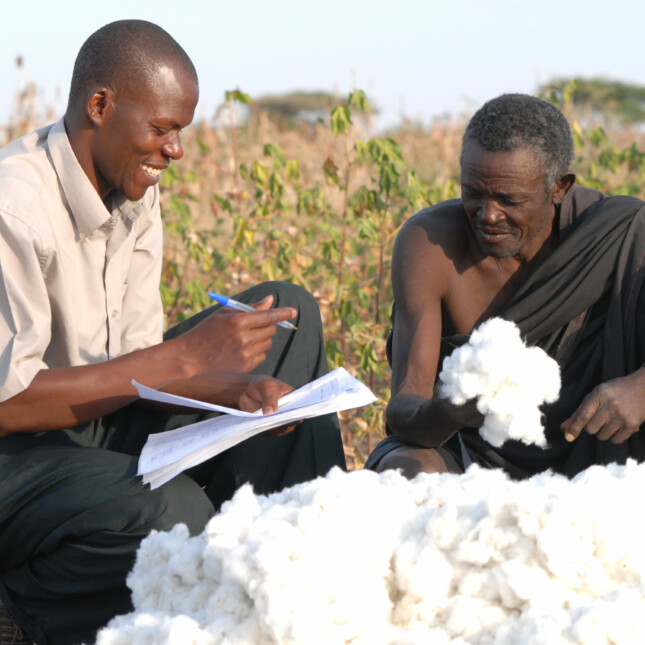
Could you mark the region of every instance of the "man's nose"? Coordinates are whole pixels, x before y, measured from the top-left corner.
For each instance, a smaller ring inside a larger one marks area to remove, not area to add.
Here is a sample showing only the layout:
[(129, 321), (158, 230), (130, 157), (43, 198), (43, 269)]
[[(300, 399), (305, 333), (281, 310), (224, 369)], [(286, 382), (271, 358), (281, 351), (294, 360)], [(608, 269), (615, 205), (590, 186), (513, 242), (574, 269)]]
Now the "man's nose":
[(480, 203), (478, 214), (480, 221), (491, 224), (500, 221), (504, 216), (496, 201), (492, 199), (483, 198)]
[(178, 160), (182, 158), (184, 153), (179, 132), (175, 131), (170, 133), (167, 141), (164, 145), (162, 149), (165, 154), (174, 160)]

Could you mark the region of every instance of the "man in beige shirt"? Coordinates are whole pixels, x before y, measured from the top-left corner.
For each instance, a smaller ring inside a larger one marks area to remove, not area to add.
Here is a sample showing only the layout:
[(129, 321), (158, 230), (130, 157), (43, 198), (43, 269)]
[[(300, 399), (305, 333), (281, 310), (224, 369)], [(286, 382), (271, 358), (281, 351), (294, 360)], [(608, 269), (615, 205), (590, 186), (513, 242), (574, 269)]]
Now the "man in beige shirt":
[[(162, 170), (183, 156), (179, 132), (192, 121), (198, 97), (197, 75), (187, 54), (165, 31), (145, 21), (118, 21), (95, 32), (79, 50), (65, 119), (13, 142), (0, 151), (0, 481), (0, 598), (30, 638), (40, 643), (75, 643), (93, 640), (97, 629), (113, 616), (131, 609), (125, 581), (140, 540), (153, 529), (165, 530), (182, 521), (194, 533), (200, 531), (216, 508), (244, 482), (251, 482), (258, 493), (266, 493), (324, 474), (334, 465), (345, 466), (336, 417), (331, 415), (306, 422), (284, 437), (259, 436), (152, 492), (136, 476), (137, 456), (149, 433), (181, 425), (197, 418), (140, 407), (132, 381), (246, 410), (274, 409), (279, 396), (327, 371), (319, 312), (311, 295), (292, 285), (268, 282), (238, 297), (257, 306), (257, 313), (200, 313), (162, 338), (163, 318), (159, 292), (162, 251), (158, 182)], [(299, 330), (276, 329), (276, 322), (293, 319)]]

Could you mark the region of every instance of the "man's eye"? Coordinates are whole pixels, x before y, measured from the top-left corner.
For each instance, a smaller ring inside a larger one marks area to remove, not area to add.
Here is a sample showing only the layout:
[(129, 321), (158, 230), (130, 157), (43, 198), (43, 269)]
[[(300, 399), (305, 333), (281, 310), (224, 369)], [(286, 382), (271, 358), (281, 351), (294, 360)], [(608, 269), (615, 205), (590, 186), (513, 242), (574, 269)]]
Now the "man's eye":
[(163, 135), (167, 134), (167, 130), (165, 130), (162, 128), (155, 126), (153, 126), (155, 130), (157, 133), (158, 134), (163, 136)]

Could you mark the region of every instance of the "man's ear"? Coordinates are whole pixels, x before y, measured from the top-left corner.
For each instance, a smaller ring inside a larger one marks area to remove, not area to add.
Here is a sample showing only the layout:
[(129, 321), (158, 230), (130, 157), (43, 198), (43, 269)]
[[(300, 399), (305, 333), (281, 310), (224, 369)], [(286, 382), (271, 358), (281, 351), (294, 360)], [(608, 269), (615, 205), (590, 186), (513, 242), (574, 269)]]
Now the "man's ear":
[(114, 94), (107, 86), (97, 86), (88, 93), (86, 103), (86, 112), (88, 117), (93, 124), (100, 127), (104, 122), (107, 115), (111, 112), (114, 100)]
[(555, 204), (561, 204), (568, 190), (575, 184), (576, 176), (574, 172), (570, 171), (566, 171), (556, 180), (552, 195), (552, 202)]

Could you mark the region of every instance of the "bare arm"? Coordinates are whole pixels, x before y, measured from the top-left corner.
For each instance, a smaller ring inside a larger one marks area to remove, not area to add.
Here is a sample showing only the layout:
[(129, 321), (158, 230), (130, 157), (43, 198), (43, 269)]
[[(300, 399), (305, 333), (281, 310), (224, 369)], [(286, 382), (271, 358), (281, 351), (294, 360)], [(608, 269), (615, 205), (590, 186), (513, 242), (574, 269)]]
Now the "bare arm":
[[(203, 395), (204, 381), (195, 377), (212, 371), (246, 374), (262, 362), (276, 330), (275, 323), (295, 317), (296, 313), (292, 308), (269, 309), (272, 301), (268, 298), (260, 304), (256, 313), (233, 314), (225, 313), (211, 315), (190, 331), (172, 340), (98, 364), (39, 371), (25, 390), (0, 404), (0, 436), (18, 432), (29, 432), (69, 427), (92, 420), (120, 408), (138, 397), (131, 383), (132, 378), (153, 388), (167, 383), (165, 390), (189, 396)], [(221, 377), (213, 386), (211, 400), (221, 395), (221, 402), (231, 404), (236, 395), (238, 399), (245, 389), (239, 379)]]
[(454, 269), (440, 246), (430, 241), (427, 228), (429, 224), (428, 215), (420, 214), (409, 220), (398, 236), (393, 255), (392, 273), (394, 296), (397, 308), (393, 334), (392, 395), (386, 412), (388, 423), (395, 436), (405, 443), (427, 447), (437, 447), (461, 427), (478, 423), (481, 418), (472, 405), (456, 407), (437, 395), (434, 386), (439, 361), (442, 326), (441, 305), (450, 288), (450, 274)]

